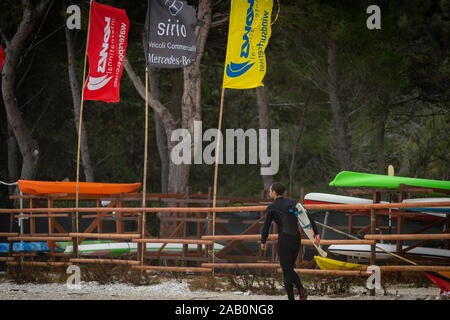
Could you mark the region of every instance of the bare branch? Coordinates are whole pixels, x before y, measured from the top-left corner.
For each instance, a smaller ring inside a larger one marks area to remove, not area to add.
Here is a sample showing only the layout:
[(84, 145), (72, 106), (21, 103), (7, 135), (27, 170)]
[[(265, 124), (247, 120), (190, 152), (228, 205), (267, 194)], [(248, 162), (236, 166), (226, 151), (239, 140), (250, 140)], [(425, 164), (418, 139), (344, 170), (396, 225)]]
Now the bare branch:
[(226, 16), (226, 17), (222, 19), (217, 21), (211, 22), (210, 28), (213, 28), (218, 27), (222, 25), (227, 23), (229, 20), (229, 16)]

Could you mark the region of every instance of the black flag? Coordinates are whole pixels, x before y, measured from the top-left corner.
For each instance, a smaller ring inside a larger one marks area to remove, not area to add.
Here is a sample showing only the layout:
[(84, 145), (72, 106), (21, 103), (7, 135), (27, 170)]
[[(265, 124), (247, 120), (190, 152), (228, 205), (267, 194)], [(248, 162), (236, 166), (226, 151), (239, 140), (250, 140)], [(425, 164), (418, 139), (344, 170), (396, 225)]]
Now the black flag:
[(178, 0), (149, 0), (148, 4), (147, 21), (147, 37), (148, 41), (147, 48), (147, 65), (152, 67), (165, 68), (180, 68), (185, 67), (195, 62), (197, 47), (197, 38), (195, 34), (195, 28), (198, 23), (195, 9), (188, 5), (186, 1)]

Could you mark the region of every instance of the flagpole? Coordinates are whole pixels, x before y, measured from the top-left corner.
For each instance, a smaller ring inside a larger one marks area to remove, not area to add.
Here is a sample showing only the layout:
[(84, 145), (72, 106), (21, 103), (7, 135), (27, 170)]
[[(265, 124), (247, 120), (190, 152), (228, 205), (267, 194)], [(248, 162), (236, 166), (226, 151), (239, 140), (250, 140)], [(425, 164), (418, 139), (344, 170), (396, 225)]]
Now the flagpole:
[[(218, 171), (219, 158), (220, 152), (219, 153), (221, 138), (222, 117), (223, 111), (224, 95), (225, 91), (225, 87), (222, 88), (220, 107), (219, 118), (217, 139), (216, 150), (215, 168), (214, 177), (213, 200), (213, 208), (216, 208), (217, 189)], [(215, 242), (214, 238), (215, 234), (215, 223), (216, 213), (214, 210), (213, 215), (213, 224), (212, 233), (213, 237), (212, 250), (212, 263), (215, 264), (215, 252), (214, 250)], [(212, 272), (214, 277), (214, 266)]]
[[(142, 206), (144, 209), (146, 206), (146, 187), (147, 173), (148, 151), (148, 112), (149, 114), (148, 103), (149, 98), (148, 93), (148, 66), (146, 66), (145, 77), (145, 135), (144, 158), (144, 164), (143, 183)], [(145, 227), (146, 221), (145, 212), (142, 213), (141, 232), (141, 238), (145, 238)], [(140, 259), (140, 264), (143, 265), (143, 263), (146, 243), (142, 243)]]
[[(83, 82), (82, 91), (81, 95), (80, 108), (79, 122), (78, 131), (77, 157), (76, 180), (76, 197), (75, 202), (76, 200), (75, 223), (75, 231), (78, 235), (79, 232), (79, 224), (78, 226), (79, 214), (78, 210), (79, 204), (79, 174), (80, 150), (81, 140), (82, 124), (84, 100), (84, 93), (86, 82), (86, 70), (88, 50), (89, 38), (90, 31), (92, 0), (90, 2), (88, 27), (86, 41), (85, 55), (84, 59)], [(76, 245), (74, 242), (73, 251), (76, 258), (78, 255), (78, 236), (76, 238)]]

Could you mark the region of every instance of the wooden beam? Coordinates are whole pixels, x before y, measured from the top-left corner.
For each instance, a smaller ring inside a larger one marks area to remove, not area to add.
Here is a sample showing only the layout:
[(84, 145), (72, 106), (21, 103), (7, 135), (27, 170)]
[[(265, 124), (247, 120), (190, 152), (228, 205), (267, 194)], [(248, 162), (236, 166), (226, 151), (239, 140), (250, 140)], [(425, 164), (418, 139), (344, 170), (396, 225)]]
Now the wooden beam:
[[(245, 235), (239, 234), (241, 235), (226, 235), (206, 236), (202, 236), (202, 240), (212, 240), (214, 239), (220, 241), (234, 240), (249, 241), (259, 241), (262, 237), (259, 235)], [(321, 240), (320, 243), (321, 245), (342, 244), (374, 244), (377, 242), (374, 240), (369, 240), (365, 239), (357, 240), (347, 240)], [(269, 241), (273, 241), (278, 239), (278, 234), (271, 234), (267, 237)], [(312, 246), (311, 240), (307, 239), (302, 239), (301, 241), (302, 245), (307, 245)]]
[(392, 235), (384, 234), (369, 234), (364, 236), (365, 239), (370, 240), (416, 240), (429, 239), (427, 240), (434, 239), (450, 239), (450, 233), (441, 233), (437, 234), (390, 234)]
[[(372, 275), (372, 273), (368, 273), (364, 271), (354, 270), (331, 270), (311, 269), (307, 269), (295, 268), (294, 271), (299, 274), (302, 275), (308, 274), (311, 275), (325, 275), (346, 276), (368, 276)], [(281, 272), (281, 268), (276, 271)]]
[(40, 266), (44, 267), (51, 266), (68, 266), (73, 264), (70, 262), (43, 262), (29, 261), (19, 262), (13, 261), (9, 261), (8, 260), (7, 265), (23, 265)]
[(132, 269), (139, 270), (143, 270), (162, 271), (183, 272), (212, 272), (212, 268), (194, 267), (180, 267), (160, 266), (133, 266)]
[(88, 238), (110, 239), (137, 239), (141, 237), (141, 235), (136, 233), (131, 234), (126, 234), (106, 233), (69, 233), (70, 238), (71, 237), (83, 237), (83, 239)]
[(0, 261), (14, 261), (15, 258), (13, 257), (0, 257)]
[[(216, 229), (220, 231), (226, 235), (231, 235), (231, 232), (227, 229), (222, 224), (218, 223), (214, 226), (216, 226)], [(241, 243), (238, 243), (237, 247), (245, 254), (243, 255), (248, 255), (252, 254), (250, 250)], [(220, 257), (224, 255), (223, 248), (218, 256)], [(212, 240), (211, 238), (210, 240)]]
[(4, 237), (17, 236), (20, 234), (16, 232), (0, 232), (0, 237)]
[(390, 272), (407, 271), (421, 272), (428, 271), (443, 272), (450, 271), (450, 266), (421, 266), (413, 265), (409, 266), (404, 265), (400, 266), (395, 265), (391, 265), (389, 266), (379, 266), (381, 272), (382, 271)]
[(193, 244), (197, 244), (212, 245), (213, 240), (209, 240), (189, 239), (184, 239), (164, 238), (146, 238), (144, 239), (133, 239), (132, 242), (141, 243), (172, 243)]
[[(251, 254), (251, 252), (246, 246), (244, 250), (242, 250), (241, 245), (240, 247), (242, 241), (240, 240), (233, 240), (233, 241), (225, 246), (220, 252), (219, 257), (222, 256), (226, 254), (236, 247), (239, 247), (244, 254)], [(242, 232), (242, 235), (245, 235), (250, 234), (256, 231), (261, 227), (258, 223), (255, 223)], [(264, 218), (259, 219), (262, 221), (263, 219)]]
[[(4, 213), (8, 214), (15, 213), (60, 212), (110, 212), (114, 211), (116, 212), (123, 211), (132, 213), (133, 212), (158, 212), (162, 213), (185, 212), (249, 212), (263, 211), (267, 208), (266, 204), (262, 206), (251, 206), (221, 207), (212, 208), (204, 207), (199, 208), (175, 207), (155, 207), (139, 208), (135, 207), (131, 208), (90, 208), (86, 207), (78, 208), (36, 208), (14, 209), (0, 209), (0, 213)], [(310, 210), (333, 210), (337, 211), (342, 210), (359, 210), (382, 209), (420, 208), (433, 207), (450, 207), (450, 202), (439, 202), (425, 203), (386, 203), (364, 204), (305, 204), (304, 207)], [(417, 214), (421, 214), (419, 211)], [(411, 213), (413, 216), (415, 213)]]
[(8, 237), (8, 240), (11, 241), (72, 241), (72, 238), (70, 237), (49, 236), (48, 236), (19, 236), (15, 237)]
[(72, 258), (71, 257), (70, 262), (75, 263), (87, 263), (106, 264), (118, 264), (135, 265), (139, 265), (140, 263), (139, 261), (135, 260), (130, 260), (110, 259), (101, 259), (81, 258)]

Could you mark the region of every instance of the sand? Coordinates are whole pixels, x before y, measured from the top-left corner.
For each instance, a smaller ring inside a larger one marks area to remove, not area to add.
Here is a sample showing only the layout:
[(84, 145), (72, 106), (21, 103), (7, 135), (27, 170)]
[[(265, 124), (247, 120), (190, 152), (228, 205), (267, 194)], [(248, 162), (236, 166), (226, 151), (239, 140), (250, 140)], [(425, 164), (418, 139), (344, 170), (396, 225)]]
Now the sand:
[[(0, 283), (0, 300), (125, 300), (248, 300), (287, 300), (286, 295), (267, 295), (255, 294), (251, 292), (227, 291), (189, 290), (189, 279), (178, 280), (168, 279), (162, 279), (160, 283), (146, 286), (137, 286), (119, 283), (105, 285), (94, 282), (81, 282), (78, 289), (69, 288), (66, 284), (57, 283), (45, 284), (18, 284), (5, 280)], [(394, 300), (435, 300), (442, 299), (439, 294), (440, 290), (433, 286), (422, 288), (413, 287), (406, 285), (392, 285), (383, 290), (376, 290), (376, 296), (370, 296), (366, 288), (358, 286), (351, 287), (349, 294), (339, 296), (319, 295), (310, 295), (309, 300)]]

